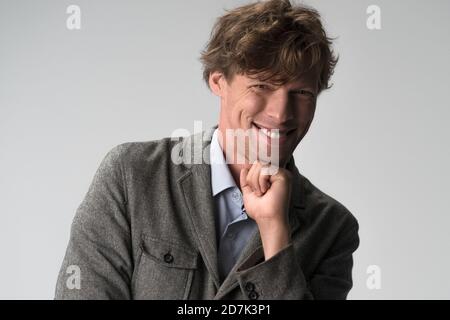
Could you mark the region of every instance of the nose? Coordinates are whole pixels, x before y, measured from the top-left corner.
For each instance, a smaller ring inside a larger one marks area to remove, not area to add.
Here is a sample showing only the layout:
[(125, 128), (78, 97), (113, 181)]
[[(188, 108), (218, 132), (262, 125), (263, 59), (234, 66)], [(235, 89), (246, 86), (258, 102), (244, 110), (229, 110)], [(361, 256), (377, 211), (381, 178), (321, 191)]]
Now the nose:
[(294, 118), (294, 114), (293, 110), (292, 103), (289, 98), (289, 95), (287, 91), (282, 89), (277, 89), (271, 96), (271, 98), (269, 99), (265, 109), (266, 115), (272, 119), (274, 123), (282, 124), (288, 122)]

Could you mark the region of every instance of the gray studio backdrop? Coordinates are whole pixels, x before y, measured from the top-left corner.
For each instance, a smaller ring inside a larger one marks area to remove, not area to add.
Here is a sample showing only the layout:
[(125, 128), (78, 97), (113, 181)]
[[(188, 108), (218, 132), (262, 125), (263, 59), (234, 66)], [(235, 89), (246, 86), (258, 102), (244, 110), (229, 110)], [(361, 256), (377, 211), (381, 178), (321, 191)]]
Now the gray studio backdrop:
[[(190, 0), (186, 1), (112, 1), (62, 0), (46, 1), (0, 0), (0, 11), (0, 298), (52, 298), (57, 276), (67, 244), (71, 221), (101, 160), (112, 147), (123, 142), (152, 140), (170, 135), (175, 129), (184, 128), (192, 132), (195, 120), (202, 120), (205, 127), (214, 125), (218, 117), (219, 100), (208, 91), (201, 78), (200, 52), (207, 40), (214, 20), (227, 8), (232, 8), (247, 1)], [(361, 244), (355, 255), (354, 286), (349, 299), (411, 299), (450, 298), (449, 165), (449, 59), (450, 1), (324, 0), (309, 0), (322, 14), (330, 35), (336, 37), (335, 48), (341, 57), (333, 79), (334, 87), (319, 98), (316, 116), (308, 135), (296, 150), (295, 156), (301, 172), (317, 186), (344, 204), (359, 219)], [(81, 10), (81, 29), (68, 30), (66, 8), (76, 4)], [(380, 7), (381, 29), (370, 30), (367, 26), (367, 9), (371, 4)], [(376, 272), (376, 284), (370, 279)]]

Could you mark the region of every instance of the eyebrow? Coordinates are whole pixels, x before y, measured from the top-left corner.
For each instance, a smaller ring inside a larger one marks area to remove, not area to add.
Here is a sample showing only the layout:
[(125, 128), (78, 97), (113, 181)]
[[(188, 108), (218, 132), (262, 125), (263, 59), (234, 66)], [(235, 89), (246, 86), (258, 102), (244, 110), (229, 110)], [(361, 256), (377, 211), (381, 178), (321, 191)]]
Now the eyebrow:
[(295, 87), (289, 90), (290, 91), (306, 90), (310, 90), (314, 92), (315, 92), (318, 90), (314, 88), (314, 86), (309, 85), (305, 85), (300, 87)]
[[(289, 88), (289, 92), (294, 91), (306, 89), (310, 89), (311, 90), (316, 94), (318, 91), (318, 86), (316, 82), (316, 85), (315, 85), (302, 80), (298, 80), (294, 82), (301, 82), (298, 84), (294, 85), (294, 88), (290, 89)], [(266, 81), (258, 79), (254, 79), (250, 78), (249, 85), (260, 84), (262, 84), (277, 88), (281, 86), (276, 84), (275, 84), (267, 80)]]

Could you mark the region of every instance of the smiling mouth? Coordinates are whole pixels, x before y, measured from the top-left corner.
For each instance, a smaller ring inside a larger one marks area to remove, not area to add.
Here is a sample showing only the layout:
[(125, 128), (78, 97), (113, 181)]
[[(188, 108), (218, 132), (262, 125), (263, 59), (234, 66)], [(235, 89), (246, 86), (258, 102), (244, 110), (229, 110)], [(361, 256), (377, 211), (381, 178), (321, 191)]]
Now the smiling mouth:
[(295, 131), (297, 129), (281, 130), (277, 128), (267, 128), (252, 122), (252, 125), (260, 132), (266, 136), (271, 139), (284, 139)]

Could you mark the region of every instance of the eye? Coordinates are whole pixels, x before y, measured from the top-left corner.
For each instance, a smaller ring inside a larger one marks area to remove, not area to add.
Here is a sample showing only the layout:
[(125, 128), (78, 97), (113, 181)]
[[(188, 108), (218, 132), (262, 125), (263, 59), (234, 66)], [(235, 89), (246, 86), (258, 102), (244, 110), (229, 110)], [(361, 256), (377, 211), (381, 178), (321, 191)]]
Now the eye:
[(270, 89), (268, 85), (264, 84), (256, 84), (251, 86), (253, 87), (251, 88), (254, 88), (261, 91), (269, 90)]
[(299, 89), (301, 90), (297, 90), (293, 92), (298, 95), (305, 96), (312, 98), (315, 98), (315, 94), (311, 91), (303, 89)]

